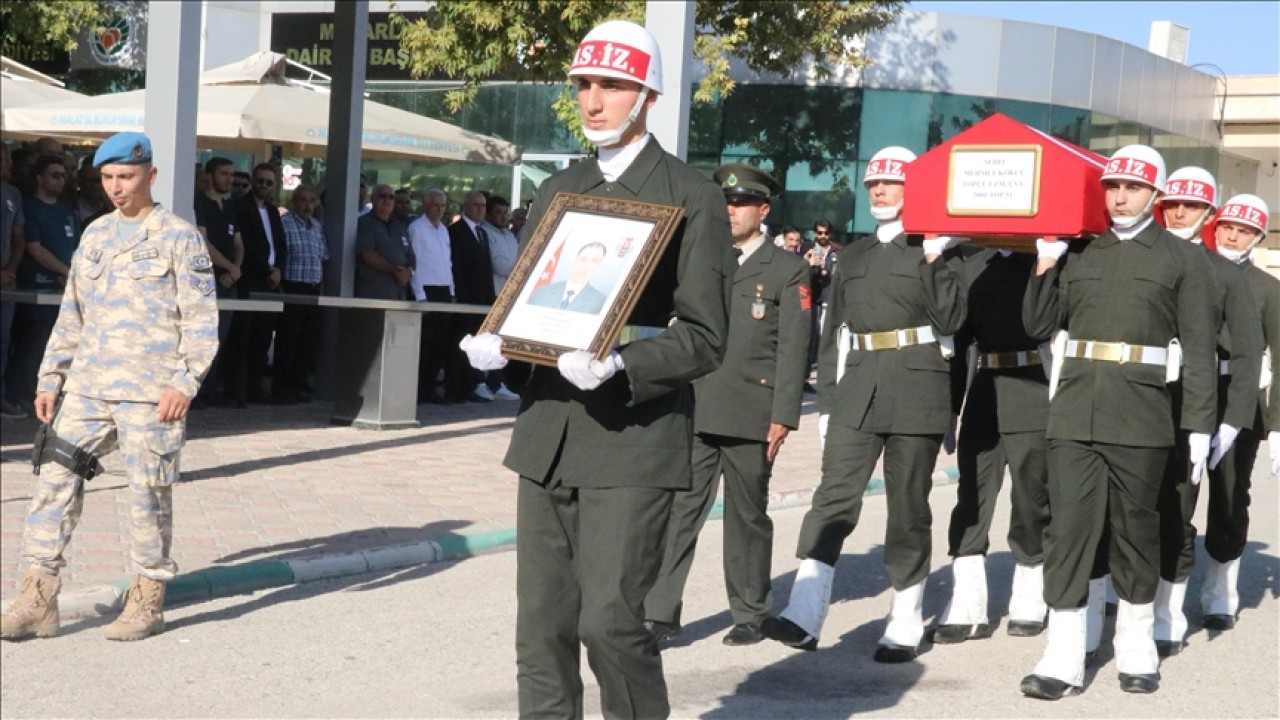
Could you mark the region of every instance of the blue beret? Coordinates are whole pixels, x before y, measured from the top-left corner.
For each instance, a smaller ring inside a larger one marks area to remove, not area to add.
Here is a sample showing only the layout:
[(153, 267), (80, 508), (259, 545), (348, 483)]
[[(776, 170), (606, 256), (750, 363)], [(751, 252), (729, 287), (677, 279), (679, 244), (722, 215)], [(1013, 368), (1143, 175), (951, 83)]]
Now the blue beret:
[(94, 157), (93, 164), (96, 169), (108, 164), (143, 164), (152, 162), (152, 148), (150, 140), (144, 134), (136, 132), (121, 132), (110, 137), (99, 147)]

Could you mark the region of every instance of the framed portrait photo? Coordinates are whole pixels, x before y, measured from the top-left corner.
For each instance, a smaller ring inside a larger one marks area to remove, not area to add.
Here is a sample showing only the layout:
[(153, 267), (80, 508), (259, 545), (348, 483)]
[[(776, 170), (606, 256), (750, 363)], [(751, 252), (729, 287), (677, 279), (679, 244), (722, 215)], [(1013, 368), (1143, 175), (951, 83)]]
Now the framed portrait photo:
[(684, 214), (682, 208), (639, 202), (566, 193), (556, 194), (522, 252), (508, 280), (480, 329), (503, 337), (503, 354), (509, 358), (554, 366), (561, 353), (586, 349), (602, 359), (612, 350), (628, 318)]

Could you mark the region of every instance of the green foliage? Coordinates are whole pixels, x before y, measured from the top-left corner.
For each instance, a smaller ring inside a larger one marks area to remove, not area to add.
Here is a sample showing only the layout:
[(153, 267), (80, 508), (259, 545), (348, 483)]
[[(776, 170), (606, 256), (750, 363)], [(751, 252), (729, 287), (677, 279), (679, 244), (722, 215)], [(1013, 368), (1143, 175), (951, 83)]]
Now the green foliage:
[(0, 6), (0, 41), (9, 55), (9, 48), (22, 46), (33, 48), (50, 47), (65, 51), (75, 50), (77, 44), (76, 37), (82, 29), (96, 27), (105, 17), (108, 3), (103, 0), (5, 0)]
[[(644, 24), (645, 2), (638, 0), (440, 0), (421, 18), (411, 21), (397, 14), (392, 18), (401, 28), (401, 46), (408, 52), (414, 76), (458, 80), (463, 85), (446, 93), (446, 104), (454, 114), (474, 100), (480, 83), (487, 80), (563, 82), (578, 42), (594, 26), (608, 19), (627, 19)], [(693, 99), (704, 103), (731, 95), (735, 86), (729, 75), (731, 57), (739, 59), (754, 72), (787, 75), (811, 58), (816, 77), (828, 77), (836, 66), (860, 67), (868, 63), (851, 41), (890, 24), (901, 11), (904, 2), (856, 0), (696, 0), (694, 56), (707, 68)], [(575, 101), (566, 84), (566, 92), (553, 107), (581, 139)]]

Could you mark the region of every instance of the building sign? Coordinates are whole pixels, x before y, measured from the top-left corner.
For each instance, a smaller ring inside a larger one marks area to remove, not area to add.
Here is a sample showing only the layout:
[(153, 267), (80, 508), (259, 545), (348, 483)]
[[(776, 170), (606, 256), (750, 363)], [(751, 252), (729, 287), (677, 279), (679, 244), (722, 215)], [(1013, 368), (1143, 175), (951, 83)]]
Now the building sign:
[(947, 214), (961, 216), (1015, 216), (1029, 217), (1037, 215), (1040, 185), (1041, 146), (1037, 145), (956, 145), (951, 150), (948, 184)]
[(71, 53), (71, 69), (91, 69), (108, 68), (128, 70), (146, 70), (146, 52), (147, 3), (134, 1), (118, 1), (106, 3), (106, 14), (100, 25), (82, 30), (79, 35), (77, 48)]
[[(276, 13), (272, 15), (271, 50), (285, 54), (288, 59), (329, 75), (333, 75), (333, 41), (335, 30), (333, 13)], [(391, 13), (374, 13), (370, 12), (367, 30), (367, 63), (366, 76), (368, 80), (413, 80), (410, 70), (408, 53), (400, 48), (400, 29), (390, 21)], [(425, 13), (402, 13), (410, 21), (425, 17)]]

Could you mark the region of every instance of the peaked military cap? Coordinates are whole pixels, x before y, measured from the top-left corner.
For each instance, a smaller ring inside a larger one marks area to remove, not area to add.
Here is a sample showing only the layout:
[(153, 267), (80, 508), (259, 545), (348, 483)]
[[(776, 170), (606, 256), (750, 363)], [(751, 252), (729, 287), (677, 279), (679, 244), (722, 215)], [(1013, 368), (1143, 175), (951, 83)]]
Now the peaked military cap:
[(721, 188), (726, 198), (745, 197), (768, 201), (782, 191), (780, 183), (769, 174), (751, 165), (733, 163), (720, 166), (713, 174), (713, 179)]
[(94, 156), (93, 164), (96, 169), (108, 164), (143, 164), (152, 162), (152, 148), (150, 140), (145, 134), (136, 132), (121, 132), (110, 137), (99, 147)]

